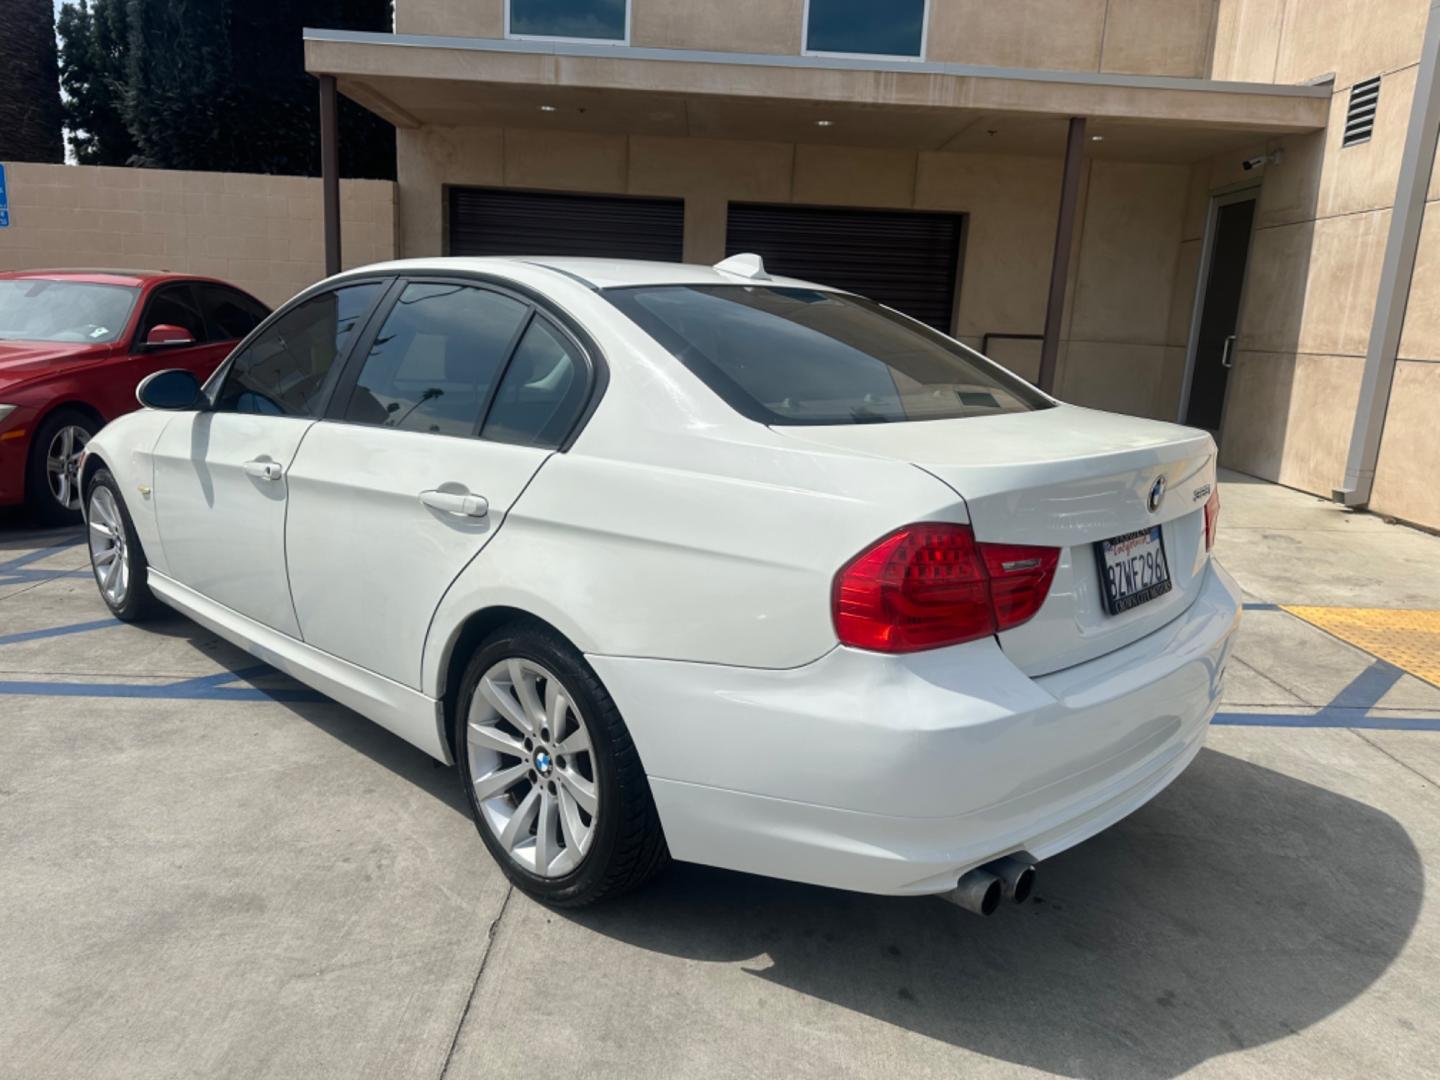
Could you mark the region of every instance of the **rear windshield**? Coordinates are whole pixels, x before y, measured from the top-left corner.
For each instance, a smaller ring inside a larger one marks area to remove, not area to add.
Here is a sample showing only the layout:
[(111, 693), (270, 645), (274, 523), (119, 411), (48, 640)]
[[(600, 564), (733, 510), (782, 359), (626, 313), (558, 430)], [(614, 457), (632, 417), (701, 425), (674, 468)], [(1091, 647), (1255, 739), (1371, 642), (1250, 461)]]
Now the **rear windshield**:
[(106, 343), (114, 341), (123, 332), (139, 290), (133, 287), (49, 279), (21, 278), (0, 280), (0, 338), (63, 343)]
[(764, 424), (807, 425), (917, 421), (1029, 411), (1050, 407), (1051, 402), (1032, 386), (965, 346), (877, 304), (855, 296), (788, 287), (725, 285), (669, 285), (609, 289), (603, 295), (741, 413)]

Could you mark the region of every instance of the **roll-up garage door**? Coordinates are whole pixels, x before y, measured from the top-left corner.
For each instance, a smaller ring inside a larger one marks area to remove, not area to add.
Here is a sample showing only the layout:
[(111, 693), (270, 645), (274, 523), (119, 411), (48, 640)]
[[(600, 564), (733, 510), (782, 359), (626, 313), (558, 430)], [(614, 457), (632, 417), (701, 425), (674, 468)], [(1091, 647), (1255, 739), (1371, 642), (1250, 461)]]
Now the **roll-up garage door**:
[(727, 255), (751, 252), (761, 255), (769, 272), (806, 279), (868, 296), (945, 332), (950, 332), (960, 266), (964, 215), (955, 214), (730, 203), (727, 230)]
[(450, 188), (449, 223), (450, 254), (460, 256), (521, 255), (585, 256), (680, 261), (683, 255), (684, 200), (528, 192), (496, 189)]

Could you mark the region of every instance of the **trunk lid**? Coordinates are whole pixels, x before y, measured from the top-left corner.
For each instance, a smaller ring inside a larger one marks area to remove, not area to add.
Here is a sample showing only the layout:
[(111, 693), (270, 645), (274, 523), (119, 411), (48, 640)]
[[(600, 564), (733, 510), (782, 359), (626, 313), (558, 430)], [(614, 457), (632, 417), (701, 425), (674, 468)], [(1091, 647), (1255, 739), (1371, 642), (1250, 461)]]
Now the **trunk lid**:
[[(978, 541), (1057, 547), (1062, 551), (1052, 588), (1039, 613), (1029, 622), (997, 635), (1002, 648), (1021, 670), (1035, 677), (1081, 663), (1130, 644), (1182, 614), (1198, 595), (1208, 560), (1204, 544), (1204, 506), (1215, 484), (1215, 446), (1208, 433), (1176, 425), (1063, 405), (1039, 411), (922, 422), (774, 428), (779, 433), (829, 449), (906, 461), (934, 475), (963, 498)], [(1097, 542), (1160, 525), (1172, 590), (1115, 616), (1107, 612), (1096, 554)], [(1163, 475), (1164, 491), (1154, 511), (1149, 505), (1152, 488)]]

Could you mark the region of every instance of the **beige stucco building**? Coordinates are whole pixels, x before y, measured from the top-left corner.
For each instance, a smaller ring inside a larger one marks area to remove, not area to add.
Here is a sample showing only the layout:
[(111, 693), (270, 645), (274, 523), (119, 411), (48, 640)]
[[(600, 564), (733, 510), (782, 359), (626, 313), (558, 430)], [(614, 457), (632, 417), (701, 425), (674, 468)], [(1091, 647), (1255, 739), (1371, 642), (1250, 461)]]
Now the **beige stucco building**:
[[(605, 253), (715, 262), (736, 249), (759, 249), (774, 268), (866, 290), (948, 330), (1072, 402), (1202, 424), (1218, 431), (1222, 462), (1240, 471), (1440, 528), (1440, 304), (1440, 171), (1433, 171), (1440, 22), (1428, 0), (644, 0), (397, 0), (395, 35), (308, 31), (307, 68), (398, 127), (397, 247), (400, 253)], [(1069, 179), (1074, 213), (1060, 211)]]

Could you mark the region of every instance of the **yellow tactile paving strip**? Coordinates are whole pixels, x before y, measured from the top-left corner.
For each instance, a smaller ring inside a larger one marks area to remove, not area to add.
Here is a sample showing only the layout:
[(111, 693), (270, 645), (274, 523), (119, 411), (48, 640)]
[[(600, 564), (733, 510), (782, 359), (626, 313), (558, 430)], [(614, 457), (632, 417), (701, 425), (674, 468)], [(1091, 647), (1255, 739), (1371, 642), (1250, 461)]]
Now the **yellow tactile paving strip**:
[(1380, 609), (1281, 605), (1283, 610), (1433, 685), (1440, 687), (1440, 610)]

